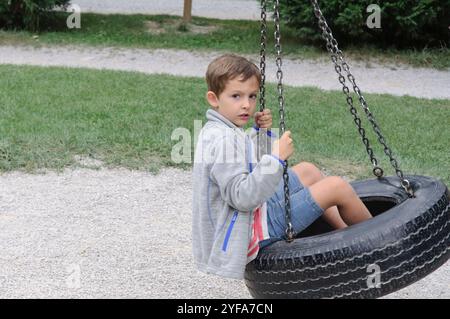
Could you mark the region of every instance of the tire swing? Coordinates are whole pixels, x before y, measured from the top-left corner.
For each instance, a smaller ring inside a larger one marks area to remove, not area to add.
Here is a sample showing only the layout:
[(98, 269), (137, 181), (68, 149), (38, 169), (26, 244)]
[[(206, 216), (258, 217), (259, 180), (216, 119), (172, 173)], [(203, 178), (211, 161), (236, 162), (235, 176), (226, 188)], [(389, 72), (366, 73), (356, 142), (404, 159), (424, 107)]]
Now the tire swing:
[[(449, 193), (447, 187), (440, 181), (430, 177), (413, 175), (404, 176), (385, 141), (347, 64), (342, 53), (338, 48), (338, 44), (326, 22), (316, 0), (311, 0), (312, 5), (336, 71), (352, 115), (373, 166), (374, 179), (352, 182), (351, 184), (358, 195), (373, 215), (373, 219), (339, 230), (332, 230), (324, 221), (318, 220), (300, 234), (293, 234), (290, 215), (289, 191), (287, 187), (287, 164), (284, 173), (287, 241), (278, 241), (260, 251), (256, 259), (247, 265), (245, 276), (245, 282), (252, 296), (256, 298), (377, 298), (407, 286), (431, 273), (446, 262), (450, 256), (450, 214)], [(378, 165), (356, 110), (342, 71), (345, 71), (346, 75), (359, 99), (360, 103), (397, 175), (384, 177), (383, 171)], [(282, 82), (279, 7), (279, 0), (275, 0), (275, 34), (277, 55), (276, 59), (280, 113), (280, 135), (284, 133), (284, 103)], [(266, 0), (261, 0), (261, 69), (262, 77), (260, 95), (260, 110), (264, 109), (265, 51), (267, 30), (266, 19)]]

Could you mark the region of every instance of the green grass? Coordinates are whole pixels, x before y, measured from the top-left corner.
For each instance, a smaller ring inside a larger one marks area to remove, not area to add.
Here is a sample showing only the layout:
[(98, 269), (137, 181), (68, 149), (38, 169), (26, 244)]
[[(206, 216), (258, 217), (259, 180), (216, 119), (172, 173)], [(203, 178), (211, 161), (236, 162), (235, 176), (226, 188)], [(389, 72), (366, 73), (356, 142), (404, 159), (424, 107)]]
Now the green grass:
[[(54, 19), (41, 22), (43, 31), (39, 35), (26, 32), (0, 31), (0, 43), (11, 44), (56, 45), (75, 45), (108, 46), (134, 48), (164, 48), (181, 49), (201, 51), (223, 51), (244, 54), (259, 54), (260, 29), (258, 21), (219, 20), (195, 17), (187, 29), (181, 23), (181, 18), (173, 16), (161, 15), (157, 16), (143, 15), (105, 15), (89, 13), (83, 13), (81, 17), (81, 29), (68, 29), (65, 24), (66, 15), (60, 12)], [(370, 59), (381, 62), (398, 63), (406, 63), (414, 66), (431, 67), (441, 69), (450, 67), (450, 49), (446, 48), (439, 49), (415, 50), (383, 50), (367, 46), (343, 48), (346, 56), (359, 60), (366, 60)], [(326, 57), (327, 53), (322, 49), (301, 42), (294, 34), (292, 29), (283, 25), (282, 32), (283, 51), (286, 55), (296, 58), (313, 58)], [(268, 34), (269, 52), (273, 52), (273, 26), (270, 25)], [(209, 28), (209, 34), (199, 34), (194, 30)]]
[[(2, 65), (0, 72), (0, 171), (21, 170), (33, 172), (41, 168), (60, 170), (71, 165), (76, 165), (75, 155), (89, 156), (103, 161), (107, 167), (124, 167), (154, 171), (164, 166), (176, 166), (188, 169), (192, 164), (174, 164), (171, 159), (171, 149), (179, 140), (170, 140), (173, 129), (180, 127), (187, 128), (193, 135), (195, 119), (205, 122), (204, 114), (207, 108), (204, 96), (206, 86), (203, 79), (109, 71)], [(371, 166), (341, 92), (326, 92), (318, 89), (286, 87), (287, 126), (293, 133), (296, 144), (296, 152), (290, 163), (306, 160), (325, 168), (331, 173), (358, 178), (371, 177)], [(383, 95), (367, 94), (366, 99), (401, 167), (407, 174), (420, 174), (438, 177), (448, 184), (450, 180), (450, 156), (448, 150), (448, 138), (450, 134), (450, 100), (431, 100)], [(268, 85), (268, 105), (274, 115), (274, 123), (278, 122), (275, 85)], [(378, 144), (373, 146), (388, 176), (394, 172)], [(373, 132), (365, 120), (368, 136), (372, 142), (376, 142)]]

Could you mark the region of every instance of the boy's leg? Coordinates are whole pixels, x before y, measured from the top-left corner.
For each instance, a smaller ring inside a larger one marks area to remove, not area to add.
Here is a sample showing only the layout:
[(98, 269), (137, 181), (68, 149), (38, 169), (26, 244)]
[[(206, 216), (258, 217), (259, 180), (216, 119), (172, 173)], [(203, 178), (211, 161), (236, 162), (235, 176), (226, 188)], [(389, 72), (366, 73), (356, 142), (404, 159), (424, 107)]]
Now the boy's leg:
[[(307, 162), (302, 162), (292, 167), (292, 169), (296, 174), (299, 178), (302, 184), (306, 187), (308, 187), (325, 178), (321, 171), (314, 164)], [(341, 217), (338, 210), (337, 206), (332, 206), (325, 210), (322, 217), (329, 225), (336, 229), (339, 229), (347, 227), (347, 225)]]
[(326, 209), (336, 205), (342, 218), (346, 224), (351, 225), (364, 221), (372, 217), (368, 209), (360, 199), (350, 184), (342, 178), (335, 176), (327, 177), (317, 182), (309, 187), (312, 196), (321, 208)]

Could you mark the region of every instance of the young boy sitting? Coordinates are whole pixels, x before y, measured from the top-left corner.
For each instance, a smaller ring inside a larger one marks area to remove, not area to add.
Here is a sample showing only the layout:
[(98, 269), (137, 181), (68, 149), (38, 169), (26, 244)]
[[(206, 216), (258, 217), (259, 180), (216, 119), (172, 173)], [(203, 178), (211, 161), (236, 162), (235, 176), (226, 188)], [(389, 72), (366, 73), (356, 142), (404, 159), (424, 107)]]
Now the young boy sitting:
[[(242, 280), (247, 263), (254, 259), (260, 249), (276, 241), (285, 239), (286, 222), (285, 218), (283, 180), (282, 176), (285, 162), (293, 153), (294, 149), (292, 135), (288, 130), (277, 141), (271, 133), (272, 119), (270, 110), (266, 109), (262, 112), (255, 112), (261, 77), (258, 67), (243, 57), (228, 54), (219, 57), (210, 63), (206, 75), (208, 90), (206, 97), (211, 107), (206, 113), (207, 121), (199, 135), (195, 153), (193, 173), (193, 250), (195, 263), (200, 271)], [(321, 216), (334, 228), (339, 229), (371, 218), (371, 214), (348, 182), (338, 176), (325, 177), (317, 167), (310, 163), (302, 162), (288, 169), (291, 211), (291, 222), (296, 233), (300, 232)], [(243, 128), (253, 117), (256, 125), (247, 134)], [(260, 134), (268, 134), (273, 143), (264, 143), (264, 138), (257, 138), (258, 130)], [(258, 163), (255, 157), (258, 149), (263, 153)]]

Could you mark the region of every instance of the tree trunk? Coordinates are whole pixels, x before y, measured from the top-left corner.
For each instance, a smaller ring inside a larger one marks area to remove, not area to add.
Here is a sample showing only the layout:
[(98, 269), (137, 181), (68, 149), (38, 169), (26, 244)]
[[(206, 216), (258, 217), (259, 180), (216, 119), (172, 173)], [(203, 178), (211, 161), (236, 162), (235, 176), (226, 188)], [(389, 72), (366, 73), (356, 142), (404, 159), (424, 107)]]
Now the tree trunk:
[(24, 22), (25, 10), (23, 0), (14, 0), (10, 2), (10, 7), (9, 12), (10, 10), (11, 14), (12, 27), (19, 27), (20, 29), (24, 27)]
[(192, 0), (184, 0), (184, 5), (183, 22), (186, 23), (190, 23), (192, 19), (192, 13), (191, 15), (192, 7)]

